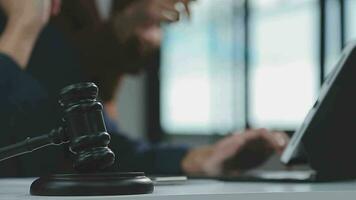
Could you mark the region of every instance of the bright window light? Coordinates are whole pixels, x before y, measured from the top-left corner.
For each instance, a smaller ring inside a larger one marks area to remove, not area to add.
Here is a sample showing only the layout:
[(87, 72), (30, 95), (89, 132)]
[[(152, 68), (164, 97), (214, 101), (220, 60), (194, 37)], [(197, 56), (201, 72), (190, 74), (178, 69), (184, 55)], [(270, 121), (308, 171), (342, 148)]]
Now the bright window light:
[(347, 29), (346, 34), (347, 42), (355, 41), (356, 39), (356, 1), (354, 0), (345, 0), (346, 16), (346, 25)]
[[(318, 56), (319, 50), (319, 0), (251, 0), (249, 47), (250, 63), (248, 71), (248, 77), (245, 76), (244, 41), (244, 17), (242, 1), (230, 0), (200, 0), (194, 2), (192, 20), (186, 19), (176, 24), (164, 25), (164, 36), (161, 53), (160, 90), (160, 119), (161, 125), (165, 132), (177, 134), (200, 134), (227, 133), (244, 127), (246, 123), (246, 117), (251, 127), (262, 127), (274, 129), (284, 129), (293, 130), (299, 125), (314, 102), (320, 85)], [(249, 80), (246, 94), (245, 79)]]
[(325, 67), (325, 77), (327, 77), (332, 70), (333, 70), (336, 65), (341, 54), (342, 45), (341, 40), (341, 20), (340, 5), (339, 1), (326, 1), (326, 45), (325, 50), (326, 54)]
[(293, 1), (293, 7), (286, 4), (275, 4), (275, 6), (269, 6), (264, 9), (260, 7), (258, 11), (252, 13), (251, 20), (251, 35), (250, 43), (252, 46), (250, 53), (251, 57), (251, 65), (249, 71), (249, 122), (252, 127), (263, 127), (268, 128), (293, 130), (300, 124), (315, 100), (319, 85), (318, 48), (318, 21), (319, 17), (317, 1)]
[(193, 2), (192, 17), (190, 21), (186, 19), (177, 24), (166, 25), (164, 28), (164, 37), (161, 52), (161, 70), (160, 74), (161, 90), (161, 125), (166, 132), (179, 134), (190, 133), (201, 134), (222, 133), (226, 133), (236, 128), (239, 123), (242, 128), (244, 117), (238, 115), (235, 108), (241, 106), (240, 113), (243, 113), (243, 102), (238, 101), (244, 97), (238, 98), (234, 98), (235, 90), (238, 90), (239, 83), (235, 81), (238, 65), (242, 68), (244, 66), (235, 63), (236, 57), (234, 53), (236, 48), (240, 48), (241, 55), (243, 51), (243, 44), (236, 45), (236, 36), (233, 34), (239, 34), (234, 29), (235, 22), (233, 9), (236, 4), (235, 0), (201, 0)]

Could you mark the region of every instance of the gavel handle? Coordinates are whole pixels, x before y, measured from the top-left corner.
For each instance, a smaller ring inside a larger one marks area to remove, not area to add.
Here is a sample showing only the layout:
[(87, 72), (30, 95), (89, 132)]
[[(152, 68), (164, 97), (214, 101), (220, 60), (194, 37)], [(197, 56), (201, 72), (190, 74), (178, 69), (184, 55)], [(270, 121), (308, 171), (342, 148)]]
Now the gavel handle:
[(60, 128), (54, 129), (48, 134), (32, 138), (28, 138), (21, 142), (2, 148), (0, 148), (0, 162), (1, 162), (10, 158), (18, 156), (29, 153), (47, 146), (58, 145), (60, 145), (69, 142), (68, 138), (67, 138), (64, 130), (61, 126)]

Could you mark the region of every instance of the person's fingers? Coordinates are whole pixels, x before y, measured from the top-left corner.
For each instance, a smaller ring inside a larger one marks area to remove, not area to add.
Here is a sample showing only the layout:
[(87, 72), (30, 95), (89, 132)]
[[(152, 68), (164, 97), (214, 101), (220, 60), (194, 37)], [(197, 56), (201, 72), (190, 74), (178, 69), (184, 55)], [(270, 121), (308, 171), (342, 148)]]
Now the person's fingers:
[(161, 1), (151, 1), (152, 3), (147, 5), (147, 8), (144, 8), (146, 14), (144, 20), (148, 21), (151, 23), (158, 24), (162, 22), (175, 22), (179, 20), (179, 11), (175, 9), (174, 5), (169, 4), (169, 2)]
[(185, 11), (187, 14), (190, 19), (191, 17), (191, 12), (190, 3), (195, 1), (197, 0), (182, 0), (185, 10)]
[(234, 155), (237, 150), (241, 148), (244, 144), (245, 140), (244, 142), (243, 136), (242, 138), (241, 135), (235, 134), (236, 135), (229, 136), (220, 141), (217, 145), (217, 152), (225, 157), (228, 157)]
[(156, 12), (158, 12), (159, 16), (159, 20), (162, 21), (171, 22), (175, 22), (179, 20), (180, 18), (180, 12), (176, 9), (175, 4), (170, 3), (165, 1), (163, 1), (158, 5), (157, 9), (158, 8)]
[(262, 130), (262, 132), (260, 132), (260, 137), (264, 139), (267, 143), (267, 145), (268, 145), (274, 149), (278, 154), (281, 154), (283, 151), (285, 147), (285, 143), (281, 141), (281, 138), (277, 137), (276, 136), (276, 135), (269, 132), (265, 130)]
[(261, 132), (263, 130), (246, 130), (246, 131), (242, 133), (238, 133), (234, 134), (234, 136), (228, 141), (233, 144), (233, 145), (237, 151), (235, 152), (237, 153), (241, 151), (245, 145), (249, 145), (247, 144), (252, 141), (260, 138)]
[(180, 3), (183, 5), (184, 10), (188, 17), (189, 19), (191, 16), (191, 14), (190, 3), (195, 1), (197, 0), (171, 0), (175, 2), (175, 4)]
[(259, 139), (261, 138), (262, 134), (266, 133), (268, 131), (265, 129), (251, 129), (246, 131), (242, 134), (247, 142)]
[(147, 10), (146, 19), (147, 20), (154, 23), (169, 22), (169, 23), (179, 21), (180, 19), (180, 10), (177, 6), (177, 3), (181, 3), (183, 6), (184, 11), (186, 12), (189, 17), (191, 13), (190, 9), (189, 4), (192, 0), (151, 0), (149, 1), (144, 1), (143, 8)]
[(189, 18), (191, 17), (191, 12), (189, 3), (190, 3), (188, 0), (187, 2), (183, 2), (183, 3), (185, 10), (186, 13)]
[(279, 154), (282, 154), (289, 141), (289, 137), (284, 133), (280, 132), (271, 132), (266, 129), (255, 129), (251, 130), (247, 130), (243, 135), (245, 135), (244, 139), (245, 139), (247, 143), (251, 142), (255, 140), (261, 139), (266, 142), (268, 146), (266, 147), (270, 147)]
[(280, 132), (272, 132), (272, 134), (274, 138), (277, 142), (278, 144), (281, 148), (282, 152), (279, 153), (282, 153), (287, 146), (289, 142), (290, 138), (289, 137), (286, 133)]
[(233, 157), (239, 152), (242, 150), (245, 144), (245, 135), (243, 134), (237, 133), (230, 136), (228, 136), (216, 143), (213, 148), (213, 152), (207, 161), (205, 162), (204, 167), (205, 171), (209, 174), (213, 175), (217, 175), (223, 173), (224, 169), (224, 166), (225, 162)]
[(162, 10), (159, 17), (159, 21), (164, 22), (175, 22), (179, 21), (180, 17), (180, 13), (178, 11), (174, 10), (170, 10), (164, 9), (166, 10)]
[(251, 169), (252, 168), (258, 166), (264, 162), (274, 151), (280, 153), (285, 145), (280, 138), (285, 136), (280, 133), (272, 133), (265, 129), (250, 129), (252, 130), (247, 130), (242, 133), (236, 133), (221, 140), (215, 145), (213, 153), (209, 159), (206, 166), (207, 171), (214, 172), (214, 173), (221, 172), (225, 172), (224, 173), (236, 170), (236, 172), (241, 172), (241, 170)]
[(223, 169), (224, 173), (228, 173), (228, 172), (236, 170), (241, 172), (242, 171), (248, 170), (260, 165), (265, 162), (265, 161), (274, 151), (273, 147), (271, 147), (270, 142), (265, 139), (263, 135), (268, 133), (268, 131), (264, 129), (250, 129), (252, 130), (247, 130), (240, 134), (237, 134), (233, 137), (228, 139), (235, 142), (242, 141), (242, 145), (238, 146), (233, 150), (236, 152), (223, 160)]
[(247, 144), (256, 142), (257, 141), (263, 141), (267, 146), (263, 147), (266, 148), (270, 148), (274, 150), (278, 149), (277, 148), (277, 144), (276, 142), (268, 131), (267, 129), (250, 129), (252, 130), (248, 130), (243, 134)]
[(226, 159), (233, 157), (236, 153), (240, 152), (244, 145), (245, 145), (245, 141), (244, 137), (246, 137), (242, 134), (233, 134), (233, 135), (226, 137), (217, 143), (214, 148), (214, 153), (211, 159), (215, 162), (213, 163), (218, 163), (222, 164)]

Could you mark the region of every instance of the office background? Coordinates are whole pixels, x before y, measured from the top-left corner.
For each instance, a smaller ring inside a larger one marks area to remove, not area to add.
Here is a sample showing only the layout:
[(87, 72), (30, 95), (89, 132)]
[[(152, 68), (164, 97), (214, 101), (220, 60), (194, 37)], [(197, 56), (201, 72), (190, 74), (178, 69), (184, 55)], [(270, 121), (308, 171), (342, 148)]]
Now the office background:
[(193, 14), (191, 20), (183, 19), (180, 23), (172, 25), (164, 24), (164, 36), (160, 56), (153, 65), (158, 65), (137, 76), (127, 77), (119, 97), (120, 127), (132, 137), (140, 138), (145, 137), (157, 141), (167, 138), (174, 142), (186, 142), (194, 144), (209, 142), (215, 138), (236, 130), (261, 127), (287, 131), (294, 131), (301, 122), (317, 96), (321, 83), (332, 70), (342, 49), (346, 43), (356, 38), (356, 0), (220, 0), (199, 0), (193, 4)]

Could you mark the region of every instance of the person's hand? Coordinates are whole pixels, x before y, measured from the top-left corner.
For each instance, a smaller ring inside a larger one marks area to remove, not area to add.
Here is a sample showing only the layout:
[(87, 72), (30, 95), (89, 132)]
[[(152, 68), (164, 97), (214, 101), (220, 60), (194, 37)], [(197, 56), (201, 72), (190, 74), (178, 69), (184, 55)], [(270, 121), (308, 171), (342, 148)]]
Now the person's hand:
[(60, 8), (61, 0), (25, 0), (27, 1), (19, 0), (0, 0), (0, 5), (2, 9), (6, 15), (8, 19), (8, 23), (13, 23), (17, 26), (26, 26), (26, 28), (31, 28), (26, 31), (32, 31), (31, 29), (34, 29), (34, 31), (37, 31), (47, 24), (51, 15), (56, 15), (60, 12)]
[(7, 18), (6, 27), (0, 39), (0, 52), (7, 54), (15, 60), (21, 67), (21, 68), (25, 68), (29, 59), (31, 53), (35, 42), (37, 38), (43, 27), (47, 24), (49, 20), (52, 15), (56, 15), (60, 12), (60, 8), (61, 0), (0, 0), (0, 6)]
[(265, 129), (259, 129), (257, 130), (249, 130), (242, 133), (236, 133), (223, 139), (215, 144), (210, 146), (202, 147), (192, 150), (189, 152), (182, 162), (182, 167), (184, 172), (191, 175), (204, 175), (208, 176), (231, 175), (231, 174), (238, 175), (240, 173), (258, 166), (262, 164), (275, 152), (281, 155), (289, 140), (288, 136), (284, 133), (278, 132), (270, 132)]
[(178, 21), (180, 18), (180, 12), (177, 7), (178, 2), (182, 4), (184, 9), (188, 16), (190, 16), (190, 10), (189, 3), (193, 0), (139, 0), (132, 3), (122, 11), (114, 15), (113, 23), (116, 34), (121, 42), (125, 42), (129, 38), (133, 36), (137, 38), (141, 45), (144, 50), (142, 51), (149, 51), (149, 49), (154, 49), (160, 46), (161, 40), (161, 34), (160, 24), (163, 22), (169, 23)]
[(131, 5), (126, 9), (127, 14), (131, 14), (138, 23), (151, 23), (170, 22), (174, 22), (179, 20), (180, 16), (180, 11), (178, 10), (176, 5), (179, 3), (183, 4), (185, 10), (188, 15), (190, 14), (189, 2), (192, 0), (139, 0)]

